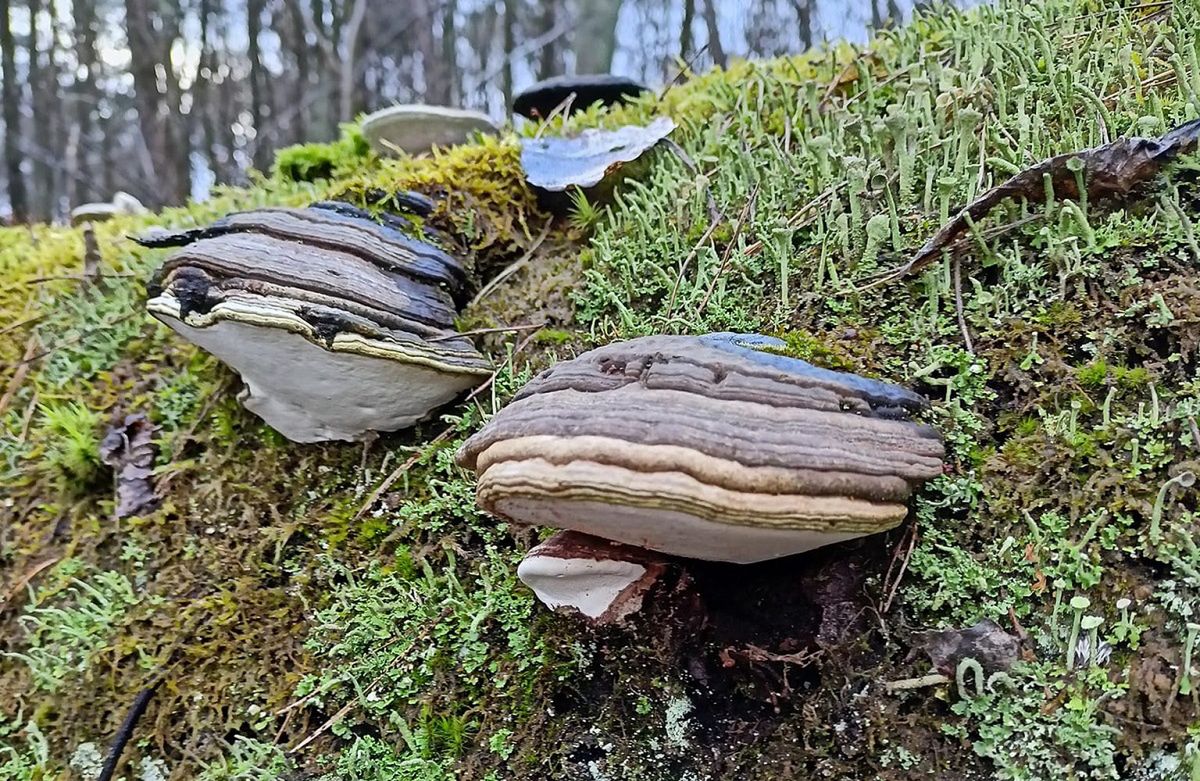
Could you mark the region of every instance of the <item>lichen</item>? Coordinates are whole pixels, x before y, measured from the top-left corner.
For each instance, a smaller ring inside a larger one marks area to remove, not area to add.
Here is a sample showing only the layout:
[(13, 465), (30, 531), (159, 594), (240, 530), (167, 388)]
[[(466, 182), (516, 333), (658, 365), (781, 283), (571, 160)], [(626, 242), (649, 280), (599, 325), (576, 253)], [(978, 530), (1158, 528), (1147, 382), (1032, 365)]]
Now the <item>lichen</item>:
[[(128, 751), (126, 776), (158, 760), (179, 776), (267, 778), (288, 766), (336, 778), (668, 778), (996, 776), (1016, 778), (1194, 770), (1200, 705), (1179, 690), (1188, 625), (1200, 601), (1195, 493), (1172, 486), (1161, 497), (1159, 542), (1148, 534), (1162, 485), (1195, 463), (1200, 410), (1195, 159), (1185, 160), (1132, 202), (1004, 206), (979, 223), (967, 251), (908, 279), (870, 288), (874, 275), (903, 263), (959, 204), (1032, 162), (1128, 133), (1159, 132), (1197, 115), (1196, 6), (1149, 7), (1067, 0), (929, 14), (870, 43), (718, 69), (608, 112), (590, 109), (541, 132), (638, 123), (665, 112), (681, 126), (672, 136), (698, 168), (661, 149), (578, 224), (549, 217), (524, 184), (512, 135), (419, 158), (375, 159), (354, 145), (282, 154), (276, 175), (180, 209), (95, 225), (105, 279), (82, 281), (83, 233), (54, 226), (0, 229), (0, 570), (0, 652), (30, 655), (23, 619), (44, 594), (69, 617), (89, 608), (70, 578), (114, 571), (138, 596), (87, 638), (88, 666), (49, 692), (24, 659), (0, 656), (0, 775), (25, 780), (62, 774), (78, 745), (107, 745), (137, 692), (164, 677)], [(470, 479), (451, 463), (451, 448), (516, 391), (531, 366), (614, 337), (713, 330), (789, 334), (809, 360), (910, 385), (934, 400), (927, 420), (943, 431), (953, 463), (913, 504), (914, 525), (860, 546), (816, 553), (782, 567), (696, 574), (710, 585), (714, 622), (703, 632), (681, 611), (622, 634), (594, 634), (534, 606), (510, 566), (534, 538), (475, 513)], [(140, 315), (144, 279), (164, 255), (123, 238), (153, 225), (196, 226), (234, 209), (339, 196), (382, 210), (399, 189), (422, 191), (440, 204), (428, 222), (472, 260), (478, 284), (530, 253), (524, 267), (463, 316), (463, 325), (485, 329), (552, 320), (553, 328), (509, 356), (526, 332), (489, 334), (480, 341), (505, 364), (494, 388), (415, 431), (359, 445), (291, 446), (237, 405), (235, 376)], [(928, 672), (911, 650), (911, 628), (967, 625), (984, 614), (1025, 635), (1033, 662), (1010, 672), (1013, 683), (966, 702), (940, 686), (888, 695), (879, 684)], [(52, 424), (39, 411), (76, 405), (100, 415), (99, 427), (141, 410), (162, 426), (157, 481), (165, 503), (155, 514), (116, 523), (105, 473), (85, 478), (87, 427)], [(851, 562), (865, 577), (844, 601), (850, 629), (807, 664), (792, 642), (825, 614), (801, 603), (797, 578)], [(1070, 598), (1087, 595), (1110, 661), (1066, 672)], [(669, 744), (665, 716), (672, 696), (691, 701), (687, 750)], [(419, 458), (371, 508), (359, 513), (374, 487), (414, 455)], [(44, 613), (44, 637), (66, 636), (71, 624)]]

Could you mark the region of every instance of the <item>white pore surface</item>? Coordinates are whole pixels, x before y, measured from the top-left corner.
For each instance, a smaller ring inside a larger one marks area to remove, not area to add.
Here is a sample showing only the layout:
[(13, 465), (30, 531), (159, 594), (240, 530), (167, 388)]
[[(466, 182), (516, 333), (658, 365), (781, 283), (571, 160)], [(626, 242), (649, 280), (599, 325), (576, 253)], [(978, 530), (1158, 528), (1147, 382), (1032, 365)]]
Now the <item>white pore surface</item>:
[(410, 426), (478, 380), (474, 375), (443, 373), (424, 366), (383, 358), (325, 349), (290, 331), (225, 320), (203, 327), (190, 326), (152, 306), (152, 311), (183, 337), (218, 357), (241, 375), (245, 385), (243, 404), (286, 438), (298, 442), (359, 439), (369, 431), (391, 431)]
[(647, 571), (643, 565), (625, 561), (554, 557), (530, 554), (519, 564), (517, 572), (519, 579), (529, 587), (543, 603), (552, 609), (566, 606), (573, 608), (590, 618), (596, 618), (604, 614), (625, 589), (640, 579)]
[(413, 155), (428, 151), (434, 146), (445, 147), (469, 142), (475, 132), (496, 133), (497, 127), (486, 115), (473, 111), (444, 107), (420, 105), (401, 105), (380, 110), (364, 118), (362, 125), (363, 135), (376, 152), (383, 155), (395, 155), (397, 148)]
[(840, 532), (767, 528), (716, 523), (679, 510), (651, 509), (588, 501), (513, 497), (498, 499), (495, 507), (499, 513), (527, 524), (574, 530), (624, 543), (679, 556), (704, 560), (750, 563), (782, 557), (862, 536), (861, 532)]

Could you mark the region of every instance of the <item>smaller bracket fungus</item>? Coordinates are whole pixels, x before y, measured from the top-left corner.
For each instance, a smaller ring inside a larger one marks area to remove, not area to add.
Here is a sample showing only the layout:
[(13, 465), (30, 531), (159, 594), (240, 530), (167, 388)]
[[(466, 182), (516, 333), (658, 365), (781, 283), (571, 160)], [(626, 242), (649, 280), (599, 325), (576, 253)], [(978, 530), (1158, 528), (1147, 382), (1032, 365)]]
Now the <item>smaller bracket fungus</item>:
[(70, 215), (71, 225), (76, 226), (86, 222), (97, 222), (106, 221), (117, 216), (143, 214), (148, 211), (137, 198), (123, 191), (119, 191), (114, 194), (112, 202), (91, 202), (82, 204), (72, 209)]
[(762, 561), (893, 528), (904, 519), (912, 488), (942, 472), (943, 444), (934, 429), (908, 421), (907, 415), (928, 405), (924, 398), (896, 385), (829, 370), (765, 350), (783, 347), (782, 341), (757, 335), (723, 333), (704, 336), (653, 336), (608, 345), (559, 364), (539, 375), (458, 451), (459, 463), (478, 474), (477, 500), (484, 510), (519, 523), (567, 529), (683, 557), (742, 563)]
[(588, 129), (576, 137), (547, 137), (522, 139), (521, 161), (528, 184), (546, 192), (562, 192), (574, 187), (589, 188), (599, 184), (622, 165), (638, 159), (644, 153), (671, 133), (677, 127), (670, 117), (658, 117), (646, 126), (626, 126), (613, 130)]
[(541, 601), (553, 610), (579, 613), (595, 625), (619, 623), (641, 609), (643, 597), (665, 572), (668, 565), (666, 558), (647, 550), (571, 531), (564, 531), (555, 534), (529, 551), (517, 569), (518, 578), (535, 593)]
[(302, 209), (270, 208), (232, 214), (205, 228), (143, 239), (144, 245), (183, 247), (164, 262), (149, 284), (147, 310), (187, 339), (217, 356), (241, 375), (246, 386), (240, 400), (280, 433), (297, 442), (358, 439), (372, 431), (390, 431), (410, 426), (488, 374), (491, 369), (469, 340), (454, 331), (455, 302), (467, 296), (465, 272), (456, 260), (438, 248), (408, 236), (348, 204), (326, 202)]
[(387, 107), (370, 114), (364, 118), (361, 124), (362, 133), (374, 151), (381, 155), (394, 155), (399, 151), (412, 155), (417, 155), (431, 150), (434, 146), (446, 147), (470, 142), (476, 133), (490, 134), (498, 132), (498, 128), (487, 115), (471, 110), (416, 104)]
[(536, 83), (517, 94), (513, 102), (513, 112), (531, 119), (546, 118), (570, 97), (571, 101), (566, 111), (567, 115), (583, 110), (597, 103), (608, 106), (622, 103), (647, 91), (647, 87), (629, 78), (606, 74), (587, 74), (581, 75), (553, 77)]

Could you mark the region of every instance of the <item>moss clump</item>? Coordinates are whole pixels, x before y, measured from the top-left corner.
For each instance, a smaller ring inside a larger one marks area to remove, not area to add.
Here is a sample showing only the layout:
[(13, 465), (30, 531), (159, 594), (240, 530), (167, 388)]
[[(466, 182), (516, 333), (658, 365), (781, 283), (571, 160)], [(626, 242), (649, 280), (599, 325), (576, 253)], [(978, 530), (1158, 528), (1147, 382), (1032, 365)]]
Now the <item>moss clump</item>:
[(272, 170), (273, 175), (278, 179), (295, 182), (312, 182), (345, 174), (364, 165), (371, 156), (370, 146), (362, 134), (360, 121), (344, 123), (340, 126), (340, 137), (334, 142), (300, 144), (280, 149), (276, 154)]

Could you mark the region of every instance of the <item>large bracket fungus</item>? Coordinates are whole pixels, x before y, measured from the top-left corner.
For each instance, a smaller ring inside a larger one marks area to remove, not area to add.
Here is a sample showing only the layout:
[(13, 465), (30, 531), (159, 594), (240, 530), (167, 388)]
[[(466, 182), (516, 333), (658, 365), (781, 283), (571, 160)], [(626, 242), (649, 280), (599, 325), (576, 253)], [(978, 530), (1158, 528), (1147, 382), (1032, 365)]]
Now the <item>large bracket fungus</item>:
[(361, 127), (363, 135), (375, 152), (381, 155), (394, 155), (399, 151), (413, 155), (424, 153), (435, 147), (444, 147), (467, 143), (477, 133), (492, 134), (499, 130), (487, 115), (472, 110), (416, 104), (393, 106), (371, 113), (362, 120)]
[(608, 106), (622, 103), (647, 91), (647, 87), (631, 79), (607, 74), (587, 74), (581, 75), (553, 77), (536, 83), (517, 94), (513, 101), (513, 112), (531, 119), (545, 118), (570, 98), (570, 102), (564, 113), (569, 114), (584, 110), (597, 103)]
[(702, 336), (653, 336), (608, 345), (559, 364), (540, 374), (458, 452), (460, 463), (478, 473), (477, 500), (486, 511), (519, 523), (568, 529), (677, 556), (740, 563), (762, 561), (889, 529), (906, 517), (906, 502), (914, 487), (942, 472), (943, 444), (934, 429), (908, 421), (907, 414), (927, 406), (923, 397), (895, 385), (826, 369), (764, 350), (782, 347), (781, 341), (764, 336), (725, 333)]
[(458, 262), (441, 249), (401, 233), (394, 224), (382, 224), (349, 204), (324, 203), (301, 209), (269, 208), (230, 215), (207, 228), (144, 239), (149, 246), (182, 246), (159, 268), (149, 286), (148, 312), (234, 368), (244, 379), (243, 404), (290, 440), (304, 442), (359, 439), (371, 431), (390, 431), (410, 426), (491, 372), (487, 363), (467, 338), (454, 332), (455, 303), (466, 296), (466, 275)]

